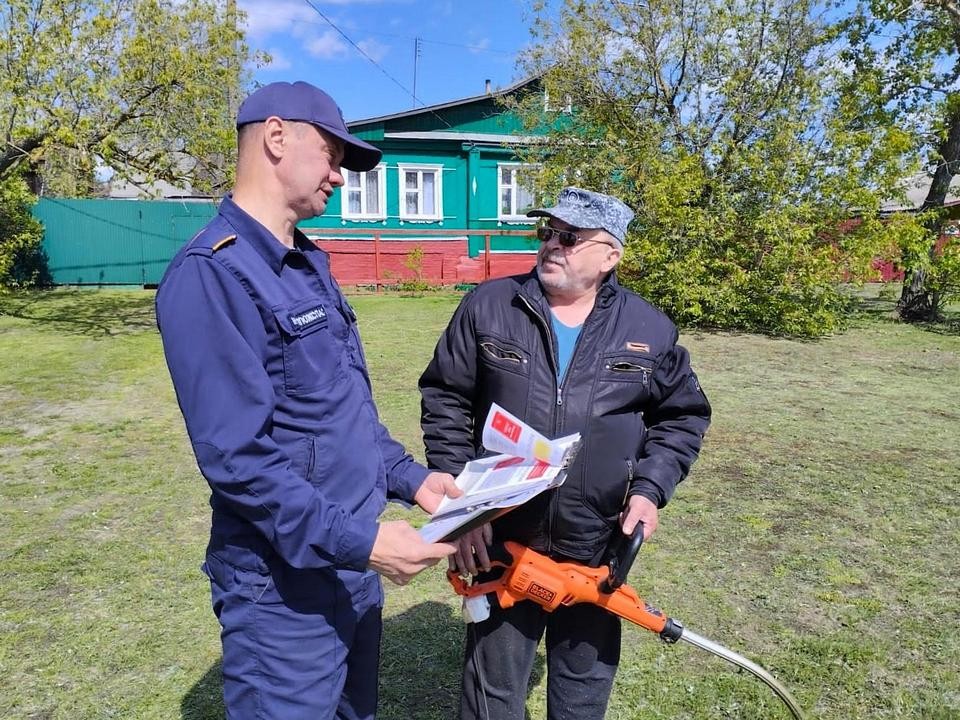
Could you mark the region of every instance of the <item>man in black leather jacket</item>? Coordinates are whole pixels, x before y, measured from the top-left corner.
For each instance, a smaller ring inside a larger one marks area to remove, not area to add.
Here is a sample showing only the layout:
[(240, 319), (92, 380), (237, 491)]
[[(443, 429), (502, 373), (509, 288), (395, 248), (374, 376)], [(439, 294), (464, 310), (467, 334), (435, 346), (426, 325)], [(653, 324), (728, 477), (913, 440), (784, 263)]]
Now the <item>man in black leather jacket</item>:
[[(696, 458), (712, 412), (671, 320), (643, 299), (618, 285), (614, 274), (633, 212), (617, 198), (576, 188), (564, 188), (555, 207), (530, 211), (529, 215), (548, 218), (538, 232), (541, 243), (535, 272), (484, 282), (464, 298), (437, 345), (433, 359), (421, 377), (422, 421), (428, 466), (457, 475), (467, 461), (483, 453), (480, 434), (491, 403), (495, 402), (550, 438), (580, 431), (583, 443), (564, 484), (462, 538), (453, 565), (472, 574), (489, 567), (486, 545), (512, 539), (557, 559), (599, 565), (610, 542), (620, 533), (630, 535), (640, 521), (646, 538), (656, 530), (659, 513)], [(468, 633), (461, 702), (461, 719), (523, 720), (528, 680), (540, 639), (546, 633), (548, 718), (601, 719), (604, 714), (620, 654), (620, 620), (594, 605), (576, 605), (548, 614), (532, 602), (522, 602), (507, 610), (493, 606), (491, 616)]]

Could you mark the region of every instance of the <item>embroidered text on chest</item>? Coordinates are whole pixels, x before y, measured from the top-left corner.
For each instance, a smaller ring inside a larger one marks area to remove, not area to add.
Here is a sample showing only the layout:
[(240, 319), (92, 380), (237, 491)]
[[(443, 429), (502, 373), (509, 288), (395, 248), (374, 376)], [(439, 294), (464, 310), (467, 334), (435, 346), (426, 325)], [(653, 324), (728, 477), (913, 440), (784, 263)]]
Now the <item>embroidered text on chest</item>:
[(315, 307), (289, 316), (290, 321), (295, 328), (300, 329), (308, 327), (326, 319), (326, 312), (322, 304)]

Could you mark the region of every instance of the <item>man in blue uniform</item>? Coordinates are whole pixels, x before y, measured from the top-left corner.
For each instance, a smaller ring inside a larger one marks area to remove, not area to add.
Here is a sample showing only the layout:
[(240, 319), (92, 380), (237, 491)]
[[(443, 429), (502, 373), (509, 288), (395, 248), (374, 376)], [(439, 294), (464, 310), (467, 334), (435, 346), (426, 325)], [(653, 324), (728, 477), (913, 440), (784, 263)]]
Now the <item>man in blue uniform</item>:
[(379, 162), (381, 151), (349, 135), (335, 101), (316, 87), (300, 82), (268, 84), (248, 97), (238, 110), (238, 175), (233, 193), (224, 199), (215, 218), (176, 255), (157, 291), (157, 317), (167, 362), (198, 465), (211, 488), (212, 524), (204, 569), (211, 582), (213, 607), (222, 627), (224, 694), (228, 718), (275, 718), (279, 720), (375, 717), (383, 593), (378, 573), (400, 584), (456, 549), (448, 544), (426, 544), (407, 522), (377, 522), (388, 497), (416, 503), (431, 513), (444, 495), (459, 495), (450, 474), (429, 471), (413, 460), (379, 421), (354, 314), (330, 273), (328, 257), (295, 228), (298, 221), (322, 214), (333, 191), (344, 183), (340, 168), (367, 171)]

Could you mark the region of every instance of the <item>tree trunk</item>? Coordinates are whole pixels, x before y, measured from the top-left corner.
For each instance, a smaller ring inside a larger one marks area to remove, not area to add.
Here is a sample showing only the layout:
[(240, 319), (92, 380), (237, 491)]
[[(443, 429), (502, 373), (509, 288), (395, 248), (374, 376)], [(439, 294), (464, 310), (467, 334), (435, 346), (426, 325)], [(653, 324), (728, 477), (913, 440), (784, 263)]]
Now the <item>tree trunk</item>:
[[(942, 210), (954, 174), (960, 169), (960, 111), (954, 103), (953, 108), (948, 118), (949, 126), (947, 135), (938, 148), (940, 160), (921, 210), (941, 210), (933, 215), (928, 227), (933, 238), (929, 252), (931, 259), (934, 255), (936, 243), (941, 231)], [(926, 270), (922, 267), (907, 267), (900, 299), (898, 303), (898, 311), (901, 318), (907, 321), (933, 321), (939, 317), (940, 294), (928, 286)]]
[(5, 150), (0, 153), (0, 180), (4, 179), (10, 174), (15, 171), (21, 162), (28, 161), (30, 153), (41, 145), (45, 139), (43, 135), (35, 135), (15, 143), (7, 141)]

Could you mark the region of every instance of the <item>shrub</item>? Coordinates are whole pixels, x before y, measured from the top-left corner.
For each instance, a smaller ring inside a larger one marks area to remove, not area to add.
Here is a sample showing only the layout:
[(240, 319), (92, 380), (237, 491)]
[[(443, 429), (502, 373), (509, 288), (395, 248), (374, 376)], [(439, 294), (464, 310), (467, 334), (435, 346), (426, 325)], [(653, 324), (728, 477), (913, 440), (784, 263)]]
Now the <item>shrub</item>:
[(41, 246), (43, 235), (42, 225), (32, 216), (31, 209), (36, 199), (30, 192), (25, 182), (18, 176), (9, 176), (0, 181), (0, 288), (11, 289), (49, 283), (44, 254)]

